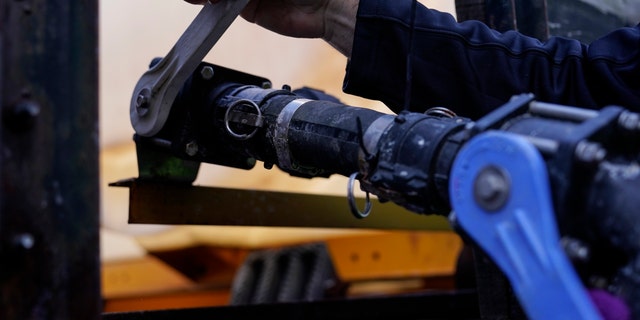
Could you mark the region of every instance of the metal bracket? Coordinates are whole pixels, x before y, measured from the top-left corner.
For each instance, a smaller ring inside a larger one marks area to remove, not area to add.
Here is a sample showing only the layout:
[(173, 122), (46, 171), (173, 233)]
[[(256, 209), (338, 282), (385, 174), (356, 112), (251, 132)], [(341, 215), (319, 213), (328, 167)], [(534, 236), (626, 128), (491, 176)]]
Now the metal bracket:
[(249, 0), (222, 0), (213, 4), (207, 2), (199, 13), (166, 56), (159, 62), (142, 75), (134, 89), (130, 105), (130, 117), (132, 125), (138, 135), (149, 137), (154, 135), (160, 131), (164, 125), (170, 112), (173, 102), (184, 83), (213, 46), (245, 7)]
[[(266, 227), (299, 227), (352, 229), (387, 230), (442, 231), (451, 231), (448, 221), (441, 216), (431, 215), (427, 216), (417, 215), (399, 206), (386, 205), (376, 202), (376, 214), (364, 219), (353, 219), (345, 205), (346, 197), (339, 196), (246, 189), (195, 186), (182, 183), (150, 181), (143, 179), (127, 179), (110, 183), (110, 187), (129, 187), (129, 223), (173, 225), (255, 226)], [(365, 199), (355, 198), (356, 204), (360, 207), (364, 206)]]
[(551, 199), (546, 166), (539, 152), (524, 138), (514, 134), (490, 131), (474, 137), (460, 152), (454, 163), (449, 186), (456, 223), (488, 254), (509, 280), (524, 310), (531, 319), (600, 319), (600, 315), (591, 300), (561, 246)]

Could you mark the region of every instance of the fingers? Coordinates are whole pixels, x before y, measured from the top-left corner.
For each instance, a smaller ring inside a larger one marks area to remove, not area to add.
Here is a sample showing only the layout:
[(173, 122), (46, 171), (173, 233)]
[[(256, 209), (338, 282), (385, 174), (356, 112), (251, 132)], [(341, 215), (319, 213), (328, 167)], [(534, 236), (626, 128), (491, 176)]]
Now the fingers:
[(255, 0), (257, 1), (250, 1), (247, 5), (242, 11), (241, 14), (242, 18), (252, 23), (256, 22), (256, 13), (260, 0)]
[(219, 2), (221, 0), (207, 0), (183, 0), (185, 1), (192, 4), (205, 4), (206, 2), (215, 3)]

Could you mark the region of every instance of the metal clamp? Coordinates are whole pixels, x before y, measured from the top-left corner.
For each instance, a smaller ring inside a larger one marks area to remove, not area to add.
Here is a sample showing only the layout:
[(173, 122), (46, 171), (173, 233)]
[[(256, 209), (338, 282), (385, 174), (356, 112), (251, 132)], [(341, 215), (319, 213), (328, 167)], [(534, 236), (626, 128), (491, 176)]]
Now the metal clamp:
[(165, 124), (175, 98), (185, 82), (213, 46), (245, 7), (249, 0), (222, 0), (214, 4), (207, 2), (203, 8), (164, 58), (141, 76), (134, 90), (130, 104), (130, 120), (137, 134), (149, 137), (159, 132)]
[[(258, 129), (263, 123), (262, 113), (258, 105), (252, 101), (247, 99), (240, 99), (231, 104), (227, 109), (225, 113), (224, 120), (224, 124), (227, 131), (230, 135), (237, 139), (241, 140), (245, 140), (250, 138), (254, 136)], [(232, 117), (232, 113), (234, 113), (234, 109), (236, 109), (241, 106), (247, 106), (251, 107), (255, 109), (257, 113), (251, 115), (255, 115), (255, 119), (250, 124), (247, 118), (242, 118), (240, 123), (248, 125), (255, 127), (251, 132), (244, 134), (236, 133), (231, 128), (230, 124)]]

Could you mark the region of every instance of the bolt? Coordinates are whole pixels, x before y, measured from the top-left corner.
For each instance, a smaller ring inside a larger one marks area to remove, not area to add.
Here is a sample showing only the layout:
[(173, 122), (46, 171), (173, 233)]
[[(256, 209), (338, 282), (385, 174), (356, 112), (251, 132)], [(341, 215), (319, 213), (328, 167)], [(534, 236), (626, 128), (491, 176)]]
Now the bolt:
[(261, 88), (264, 89), (268, 89), (272, 88), (272, 83), (269, 81), (265, 81), (261, 84)]
[(198, 145), (195, 141), (189, 141), (185, 146), (185, 153), (188, 155), (193, 157), (194, 156), (198, 153), (199, 146)]
[(6, 124), (14, 129), (22, 131), (32, 128), (35, 123), (35, 119), (37, 118), (40, 113), (41, 109), (39, 105), (34, 101), (30, 99), (23, 99), (14, 105), (11, 111), (11, 115), (7, 119), (9, 122)]
[(510, 184), (508, 178), (503, 170), (495, 166), (487, 166), (480, 171), (474, 182), (474, 198), (481, 208), (488, 211), (496, 211), (505, 205), (509, 197), (510, 189)]
[(595, 143), (586, 141), (580, 141), (576, 147), (575, 151), (575, 155), (577, 159), (583, 162), (588, 163), (598, 163), (602, 161), (606, 156), (606, 151), (599, 143)]
[(210, 66), (205, 66), (201, 69), (200, 74), (203, 80), (209, 80), (213, 78), (214, 74), (214, 69)]
[(588, 261), (590, 257), (590, 250), (588, 246), (580, 240), (568, 237), (563, 237), (561, 240), (562, 248), (563, 246), (565, 252), (570, 259), (576, 261)]
[(137, 94), (135, 106), (136, 104), (136, 112), (137, 112), (139, 116), (144, 116), (148, 113), (149, 109), (149, 98), (150, 96), (149, 91), (146, 87), (138, 95)]
[(401, 113), (402, 114), (398, 114), (394, 119), (395, 122), (401, 124), (405, 123), (406, 121), (407, 120), (405, 115)]
[(35, 244), (35, 240), (31, 234), (27, 233), (23, 233), (15, 236), (13, 240), (14, 243), (18, 248), (27, 250), (33, 248), (34, 244)]
[(618, 123), (620, 126), (622, 128), (629, 131), (636, 131), (640, 129), (640, 114), (631, 112), (622, 112), (619, 117), (618, 119)]
[(146, 96), (142, 94), (141, 94), (137, 96), (136, 103), (136, 107), (139, 108), (143, 108), (147, 103), (148, 105), (148, 100)]

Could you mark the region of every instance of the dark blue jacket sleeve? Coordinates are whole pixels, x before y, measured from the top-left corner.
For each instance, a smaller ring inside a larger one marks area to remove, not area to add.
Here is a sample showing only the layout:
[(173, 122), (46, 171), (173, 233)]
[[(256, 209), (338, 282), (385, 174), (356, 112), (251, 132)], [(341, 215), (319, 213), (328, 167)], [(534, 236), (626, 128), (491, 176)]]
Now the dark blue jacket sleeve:
[(410, 40), (411, 0), (360, 0), (352, 53), (348, 63), (343, 90), (348, 93), (383, 102), (396, 112), (403, 110), (404, 104), (408, 52), (411, 51), (412, 91), (409, 105), (412, 111), (423, 111), (429, 107), (440, 106), (450, 108), (462, 116), (476, 118), (503, 104), (513, 95), (523, 93), (535, 93), (537, 100), (589, 108), (598, 108), (608, 105), (619, 105), (640, 112), (640, 26), (619, 29), (588, 45), (570, 39), (553, 37), (544, 43), (516, 32), (499, 33), (476, 21), (457, 22), (451, 15), (417, 5), (412, 43)]

